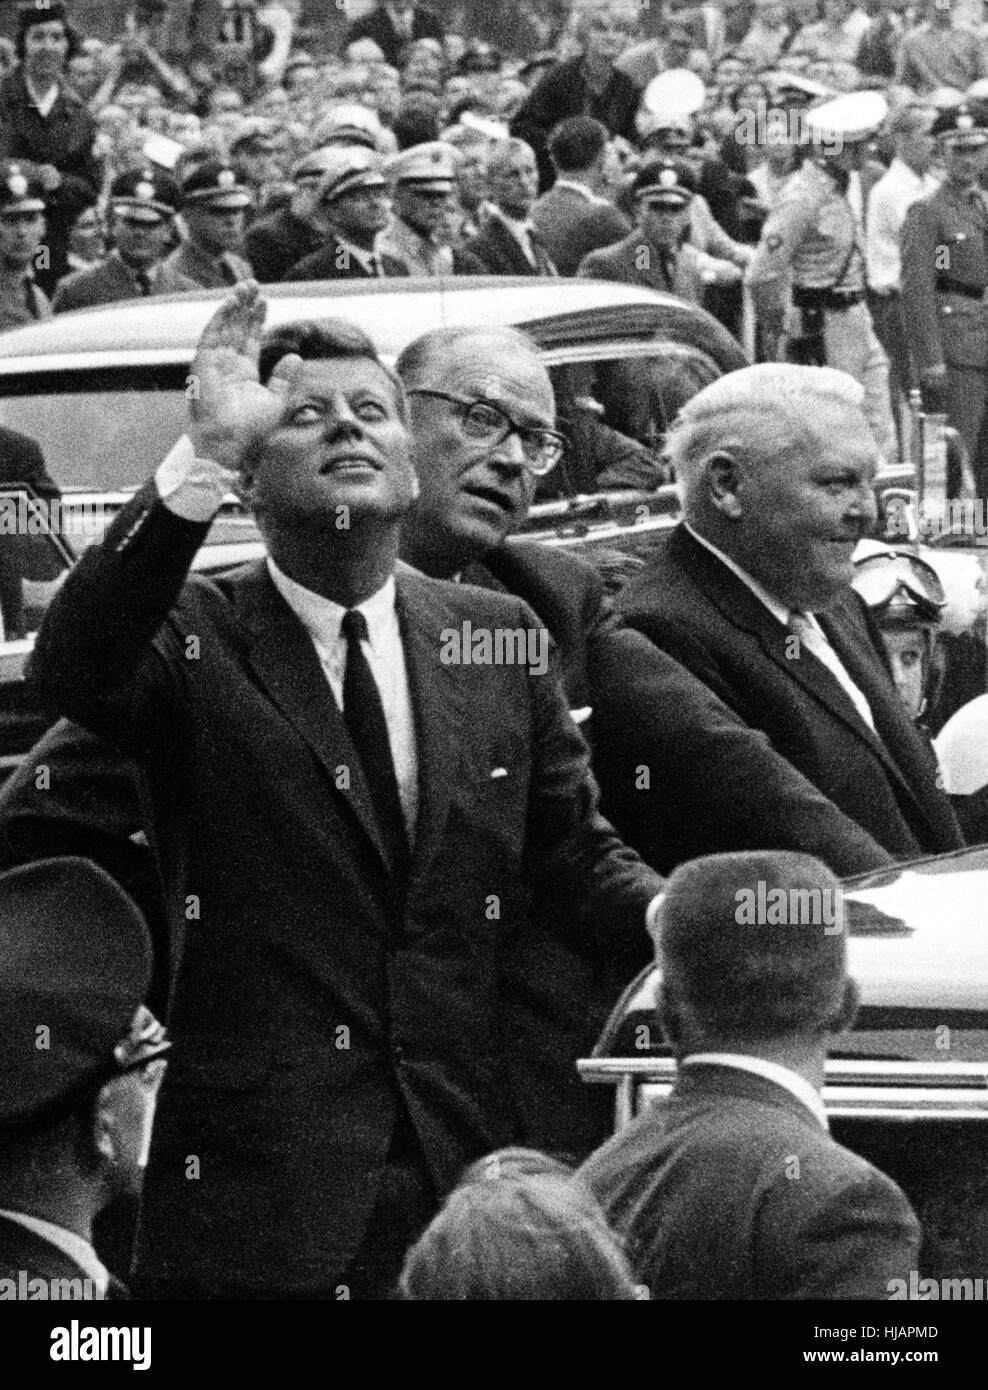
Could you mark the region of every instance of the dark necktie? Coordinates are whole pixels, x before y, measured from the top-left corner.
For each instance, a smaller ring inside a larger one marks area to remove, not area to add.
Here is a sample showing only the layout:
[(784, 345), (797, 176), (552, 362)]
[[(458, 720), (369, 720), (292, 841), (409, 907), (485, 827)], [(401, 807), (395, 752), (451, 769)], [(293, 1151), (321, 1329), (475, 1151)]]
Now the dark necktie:
[(135, 273), (135, 278), (139, 289), (142, 296), (150, 296), (152, 293), (152, 284), (150, 275), (147, 271), (141, 270)]
[(361, 644), (368, 636), (367, 620), (358, 609), (345, 612), (341, 628), (347, 642), (347, 655), (343, 686), (343, 714), (366, 778), (378, 822), (398, 884), (404, 884), (408, 865), (408, 841), (391, 753), (385, 716), (377, 685)]
[(224, 280), (227, 285), (233, 285), (238, 283), (238, 277), (233, 267), (225, 255), (219, 258), (219, 267)]

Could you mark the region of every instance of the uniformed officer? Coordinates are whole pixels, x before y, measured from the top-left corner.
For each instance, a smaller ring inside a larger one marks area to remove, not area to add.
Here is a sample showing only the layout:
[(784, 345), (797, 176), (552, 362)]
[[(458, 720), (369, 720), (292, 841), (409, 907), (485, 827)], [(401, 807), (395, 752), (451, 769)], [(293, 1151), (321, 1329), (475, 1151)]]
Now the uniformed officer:
[(162, 1027), (143, 1003), (151, 979), (152, 951), (147, 927), (133, 902), (105, 872), (81, 857), (42, 860), (0, 875), (0, 1203), (0, 1296), (13, 1299), (126, 1297), (94, 1250), (92, 1224), (101, 1209), (116, 1195), (137, 1198), (148, 1153), (155, 1105), (169, 1046)]
[(875, 440), (887, 460), (895, 458), (896, 436), (888, 389), (889, 362), (874, 332), (867, 304), (863, 232), (848, 195), (852, 177), (861, 166), (868, 138), (881, 126), (889, 108), (878, 93), (855, 93), (826, 102), (803, 118), (813, 153), (787, 183), (773, 212), (767, 218), (748, 280), (770, 356), (841, 369), (857, 379), (865, 389), (865, 411)]
[(168, 267), (206, 288), (221, 288), (254, 277), (250, 264), (239, 252), (243, 246), (246, 227), (246, 213), (252, 202), (252, 196), (237, 167), (221, 160), (210, 159), (192, 168), (182, 183), (183, 218), (188, 232), (187, 240), (165, 261)]
[(40, 181), (27, 177), (18, 163), (4, 162), (0, 167), (0, 331), (51, 317), (52, 310), (47, 298), (34, 281), (34, 271), (45, 230), (45, 197)]
[[(978, 102), (940, 112), (933, 125), (946, 171), (944, 182), (932, 196), (913, 204), (907, 213), (902, 234), (902, 292), (903, 312), (919, 374), (924, 410), (944, 414), (959, 431), (973, 462), (977, 496), (988, 497), (988, 460), (980, 443), (988, 402), (988, 203), (979, 179), (988, 164), (988, 107)], [(947, 493), (955, 498), (961, 489), (961, 473), (948, 462)]]
[(485, 268), (476, 258), (442, 243), (440, 235), (451, 207), (456, 178), (456, 159), (452, 147), (440, 140), (412, 146), (391, 159), (385, 169), (386, 175), (393, 184), (394, 218), (379, 240), (377, 250), (407, 264), (410, 276), (426, 276), (472, 273), (485, 274)]
[(124, 172), (113, 180), (110, 190), (110, 233), (114, 246), (107, 258), (96, 268), (73, 273), (60, 280), (53, 302), (55, 313), (139, 297), (191, 291), (197, 288), (195, 282), (172, 269), (163, 260), (175, 236), (175, 216), (182, 200), (176, 181), (164, 171), (144, 165)]

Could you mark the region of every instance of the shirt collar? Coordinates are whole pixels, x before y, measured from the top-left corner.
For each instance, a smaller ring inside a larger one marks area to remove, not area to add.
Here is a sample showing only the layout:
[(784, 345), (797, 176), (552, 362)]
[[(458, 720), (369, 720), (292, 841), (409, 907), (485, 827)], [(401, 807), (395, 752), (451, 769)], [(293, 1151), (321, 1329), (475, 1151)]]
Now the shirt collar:
[(584, 182), (571, 178), (558, 177), (555, 182), (555, 187), (568, 189), (577, 192), (590, 202), (600, 204), (609, 202), (608, 200), (594, 193)]
[(339, 245), (370, 274), (378, 275), (379, 255), (376, 249), (370, 250), (358, 246), (334, 230), (333, 235)]
[(709, 1065), (727, 1067), (751, 1073), (776, 1084), (786, 1090), (806, 1106), (825, 1130), (830, 1130), (825, 1108), (819, 1092), (807, 1079), (796, 1072), (777, 1063), (758, 1057), (723, 1052), (703, 1052), (689, 1055), (680, 1062), (680, 1069), (695, 1065)]
[(86, 1277), (93, 1281), (102, 1296), (106, 1294), (109, 1283), (109, 1272), (99, 1259), (91, 1243), (77, 1233), (43, 1219), (24, 1213), (3, 1209), (0, 1215), (26, 1228), (55, 1246), (82, 1268)]
[(683, 522), (684, 527), (695, 540), (735, 574), (738, 579), (746, 586), (781, 624), (788, 627), (792, 611), (771, 594), (756, 580), (726, 554), (702, 536), (688, 523)]
[(500, 208), (496, 206), (492, 206), (491, 212), (502, 221), (523, 245), (527, 234), (529, 237), (535, 229), (530, 219), (521, 220), (510, 217)]
[[(347, 609), (337, 603), (302, 586), (281, 571), (269, 554), (267, 560), (268, 571), (275, 586), (314, 640), (330, 651), (340, 643), (342, 619)], [(380, 656), (386, 648), (387, 639), (396, 622), (396, 585), (393, 574), (377, 592), (356, 607), (367, 620), (369, 644), (375, 656)]]
[(49, 115), (59, 95), (60, 87), (57, 81), (50, 86), (44, 93), (40, 93), (30, 80), (25, 71), (23, 75), (24, 85), (31, 102), (45, 118)]

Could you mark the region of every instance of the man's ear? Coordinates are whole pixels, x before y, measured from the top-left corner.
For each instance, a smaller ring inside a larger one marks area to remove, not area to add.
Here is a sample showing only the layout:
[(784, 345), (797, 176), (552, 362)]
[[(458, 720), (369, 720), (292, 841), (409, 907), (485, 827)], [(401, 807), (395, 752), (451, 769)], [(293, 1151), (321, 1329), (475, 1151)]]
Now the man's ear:
[(674, 1047), (681, 1041), (682, 1033), (681, 1021), (679, 1011), (674, 995), (663, 982), (658, 988), (656, 995), (656, 1010), (661, 1030), (665, 1041)]
[(742, 507), (739, 495), (741, 480), (741, 471), (734, 457), (728, 453), (722, 452), (716, 454), (707, 461), (705, 468), (708, 496), (713, 507), (730, 519), (738, 519), (742, 514)]
[(856, 982), (852, 979), (848, 978), (845, 984), (843, 997), (839, 1008), (830, 1027), (831, 1032), (838, 1034), (850, 1029), (855, 1021), (860, 1003), (860, 991)]
[(107, 1167), (112, 1167), (117, 1158), (118, 1100), (118, 1089), (113, 1080), (103, 1086), (98, 1093), (92, 1114), (91, 1125), (91, 1145), (101, 1165)]

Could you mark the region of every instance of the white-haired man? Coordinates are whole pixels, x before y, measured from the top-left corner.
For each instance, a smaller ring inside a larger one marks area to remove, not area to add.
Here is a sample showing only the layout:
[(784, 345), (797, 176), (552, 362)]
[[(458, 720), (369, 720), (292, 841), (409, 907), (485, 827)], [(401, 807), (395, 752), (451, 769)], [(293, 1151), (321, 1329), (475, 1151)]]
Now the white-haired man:
[[(876, 518), (871, 482), (879, 455), (862, 409), (863, 389), (843, 372), (786, 364), (763, 364), (731, 374), (696, 395), (682, 411), (666, 445), (682, 486), (684, 519), (620, 599), (625, 620), (690, 669), (753, 729), (753, 758), (760, 735), (822, 794), (821, 814), (843, 813), (897, 860), (959, 846), (960, 832), (927, 750), (901, 705), (884, 658), (880, 638), (851, 586), (853, 550)], [(614, 822), (628, 826), (646, 810), (641, 792), (616, 789), (608, 798)], [(647, 763), (648, 730), (641, 726), (641, 763)], [(638, 831), (639, 850), (649, 855)]]

